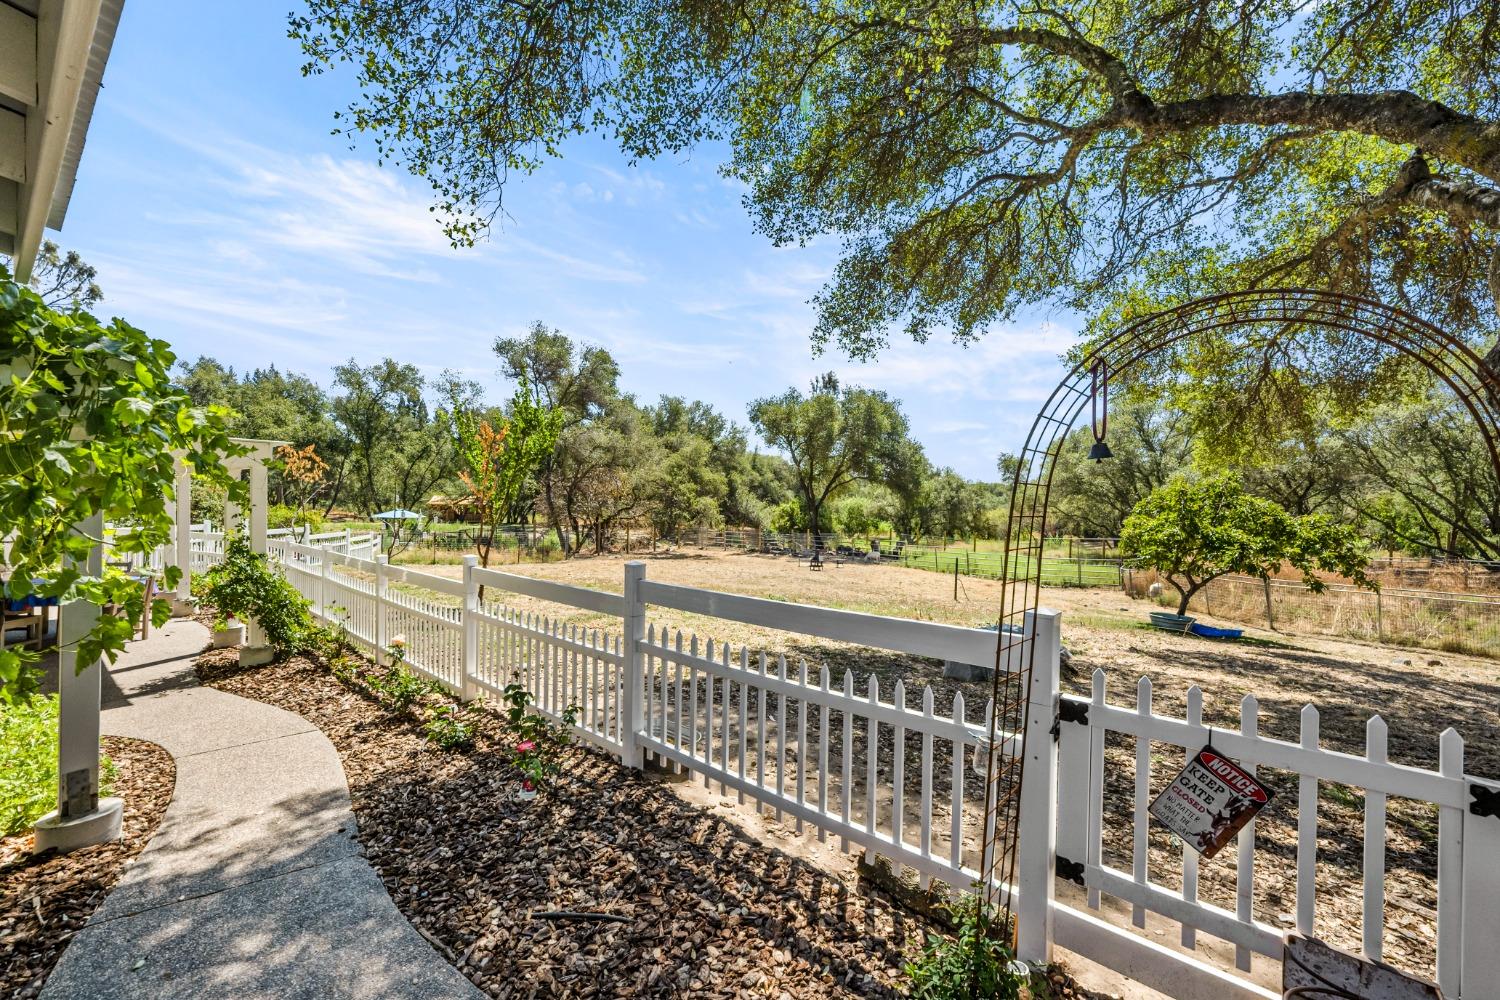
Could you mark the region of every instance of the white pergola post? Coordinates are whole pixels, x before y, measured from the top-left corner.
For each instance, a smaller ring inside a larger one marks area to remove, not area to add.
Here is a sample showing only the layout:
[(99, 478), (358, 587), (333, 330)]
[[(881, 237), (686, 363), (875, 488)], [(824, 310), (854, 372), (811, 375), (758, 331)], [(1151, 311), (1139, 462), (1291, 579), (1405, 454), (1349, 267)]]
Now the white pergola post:
[[(120, 839), (123, 804), (121, 798), (99, 798), (100, 719), (103, 660), (79, 666), (77, 644), (100, 614), (100, 606), (77, 599), (58, 609), (59, 755), (58, 808), (38, 821), (33, 828), (36, 852), (56, 848), (59, 852)], [(103, 575), (103, 547), (97, 541), (85, 565), (78, 568), (91, 577)], [(100, 512), (74, 529), (99, 540), (103, 536), (103, 516)]]
[(172, 612), (174, 617), (188, 617), (194, 613), (195, 607), (191, 597), (192, 558), (191, 487), (191, 477), (190, 470), (183, 458), (179, 455), (175, 460), (174, 503), (172, 508), (174, 516), (173, 534), (175, 563), (181, 573), (176, 589)]
[[(263, 554), (267, 551), (268, 482), (266, 463), (274, 457), (274, 450), (288, 442), (250, 439), (232, 439), (234, 443), (249, 448), (249, 454), (226, 461), (226, 466), (236, 477), (247, 472), (249, 483), (248, 540), (252, 552)], [(246, 642), (240, 651), (240, 664), (245, 665), (256, 665), (270, 662), (274, 655), (258, 622), (246, 622)], [(225, 500), (225, 537), (240, 524), (243, 512), (231, 501)]]

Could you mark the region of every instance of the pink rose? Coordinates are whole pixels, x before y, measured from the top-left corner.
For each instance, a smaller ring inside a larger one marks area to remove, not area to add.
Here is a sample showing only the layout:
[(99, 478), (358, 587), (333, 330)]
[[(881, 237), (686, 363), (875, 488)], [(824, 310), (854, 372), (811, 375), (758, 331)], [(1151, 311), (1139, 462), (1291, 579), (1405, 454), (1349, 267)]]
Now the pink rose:
[(532, 740), (526, 740), (516, 744), (516, 751), (519, 753), (526, 753), (535, 749), (536, 745)]

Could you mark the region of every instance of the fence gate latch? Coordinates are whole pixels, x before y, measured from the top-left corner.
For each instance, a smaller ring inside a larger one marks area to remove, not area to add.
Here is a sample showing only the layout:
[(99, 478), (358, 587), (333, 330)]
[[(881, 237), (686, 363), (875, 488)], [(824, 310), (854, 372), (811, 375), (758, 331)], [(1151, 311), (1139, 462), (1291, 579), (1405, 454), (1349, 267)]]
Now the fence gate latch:
[(1476, 783), (1468, 786), (1473, 799), (1469, 806), (1469, 811), (1472, 815), (1480, 817), (1493, 817), (1500, 818), (1500, 789), (1490, 789)]
[(1060, 855), (1055, 856), (1055, 873), (1057, 877), (1074, 883), (1080, 886), (1085, 886), (1085, 866), (1083, 862), (1075, 862)]
[(1059, 708), (1051, 732), (1053, 739), (1057, 741), (1060, 737), (1060, 728), (1062, 723), (1070, 723), (1088, 725), (1088, 716), (1089, 702), (1064, 697), (1059, 700)]

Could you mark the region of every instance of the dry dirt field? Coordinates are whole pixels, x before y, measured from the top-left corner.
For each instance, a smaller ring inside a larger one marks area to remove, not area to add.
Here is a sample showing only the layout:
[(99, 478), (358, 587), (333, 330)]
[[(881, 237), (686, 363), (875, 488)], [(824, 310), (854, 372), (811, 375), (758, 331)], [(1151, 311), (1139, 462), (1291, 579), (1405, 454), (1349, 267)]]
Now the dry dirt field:
[[(1466, 768), (1475, 775), (1500, 777), (1500, 660), (1251, 629), (1240, 642), (1226, 643), (1152, 630), (1145, 622), (1150, 605), (1110, 589), (1046, 589), (1042, 604), (1063, 611), (1063, 639), (1074, 658), (1064, 689), (1087, 695), (1091, 672), (1100, 667), (1108, 673), (1111, 702), (1134, 706), (1136, 680), (1144, 674), (1153, 681), (1155, 712), (1182, 717), (1188, 687), (1196, 683), (1204, 691), (1205, 723), (1237, 728), (1239, 700), (1251, 693), (1259, 700), (1262, 733), (1296, 741), (1300, 708), (1308, 702), (1319, 707), (1324, 746), (1362, 754), (1366, 719), (1380, 713), (1390, 726), (1390, 759), (1434, 768), (1440, 732), (1453, 725), (1467, 741)], [(995, 581), (964, 579), (956, 602), (951, 577), (901, 567), (853, 565), (814, 573), (789, 558), (692, 550), (645, 557), (649, 579), (754, 596), (965, 625), (994, 622), (1001, 588)], [(1387, 961), (1430, 975), (1435, 915), (1436, 820), (1434, 811), (1411, 801), (1390, 801), (1387, 864)], [(938, 713), (947, 710), (959, 689), (971, 705), (982, 703), (986, 688), (944, 680), (940, 663), (672, 612), (669, 624), (719, 640), (806, 658), (810, 666), (826, 662), (837, 676), (846, 668), (880, 675), (883, 698), (899, 676), (914, 706), (924, 684), (933, 686)], [(1363, 796), (1359, 790), (1324, 784), (1320, 796), (1318, 931), (1334, 943), (1358, 947)], [(1275, 799), (1257, 826), (1256, 916), (1275, 925), (1291, 925), (1297, 787), (1293, 776), (1268, 772)], [(1106, 788), (1108, 824), (1119, 833), (1107, 839), (1106, 861), (1129, 870), (1133, 741), (1112, 738)], [(617, 592), (621, 589), (623, 556), (606, 556), (498, 569)], [(1201, 897), (1233, 909), (1233, 852), (1203, 865)], [(1161, 831), (1152, 831), (1152, 879), (1171, 888), (1177, 884), (1181, 850)], [(1164, 746), (1154, 749), (1153, 792), (1174, 774), (1182, 751)], [(523, 599), (507, 603), (553, 614), (558, 608)], [(604, 627), (608, 620), (575, 613), (574, 622)], [(422, 567), (443, 576), (459, 576), (460, 566)], [(1177, 937), (1172, 927), (1152, 925), (1165, 944)]]
[[(1391, 727), (1391, 759), (1424, 766), (1435, 765), (1438, 735), (1452, 724), (1468, 742), (1468, 770), (1475, 774), (1500, 777), (1500, 660), (1247, 628), (1245, 641), (1227, 643), (1156, 631), (1145, 624), (1150, 605), (1111, 589), (1046, 588), (1042, 604), (1063, 612), (1063, 641), (1075, 658), (1065, 688), (1087, 695), (1090, 672), (1101, 667), (1109, 674), (1112, 700), (1133, 705), (1135, 681), (1142, 675), (1152, 678), (1157, 713), (1181, 713), (1187, 687), (1196, 683), (1204, 691), (1206, 721), (1237, 726), (1239, 700), (1248, 693), (1260, 699), (1263, 732), (1295, 740), (1299, 708), (1309, 702), (1319, 706), (1326, 746), (1361, 753), (1365, 719), (1381, 713)], [(645, 557), (648, 579), (761, 597), (962, 625), (993, 623), (1002, 591), (998, 581), (962, 578), (959, 601), (953, 601), (953, 578), (921, 570), (859, 564), (813, 573), (790, 559), (708, 550)], [(807, 656), (834, 665), (851, 657), (854, 646), (673, 613), (651, 617), (721, 640)], [(619, 593), (625, 556), (608, 556), (493, 568)], [(861, 649), (860, 667), (904, 678), (913, 700), (924, 683), (946, 688), (939, 665), (904, 659), (897, 671)], [(408, 567), (450, 577), (460, 576), (460, 566)], [(556, 612), (556, 607), (522, 599), (510, 603)]]

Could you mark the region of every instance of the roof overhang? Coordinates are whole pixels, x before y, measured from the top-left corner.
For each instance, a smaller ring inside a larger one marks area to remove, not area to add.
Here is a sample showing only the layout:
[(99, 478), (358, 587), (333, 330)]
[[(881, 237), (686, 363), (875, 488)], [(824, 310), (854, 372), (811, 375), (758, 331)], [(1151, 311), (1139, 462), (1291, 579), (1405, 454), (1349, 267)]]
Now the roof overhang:
[(17, 279), (27, 282), (46, 227), (61, 228), (67, 210), (102, 77), (110, 53), (124, 0), (0, 0), (0, 252), (11, 255)]

